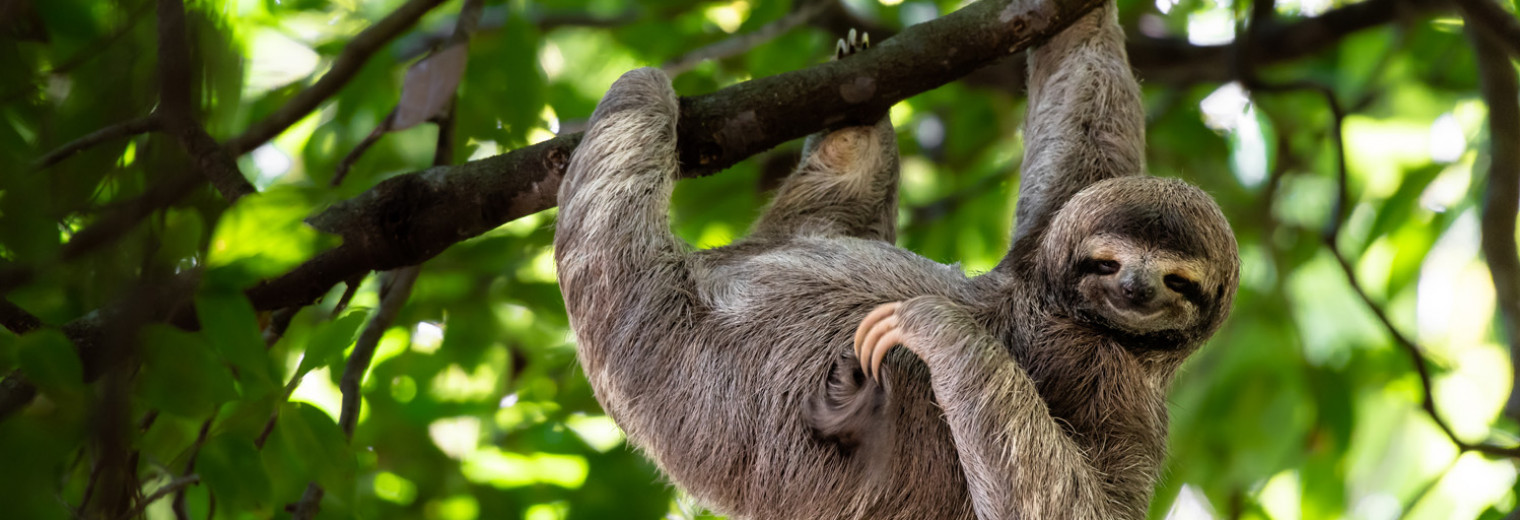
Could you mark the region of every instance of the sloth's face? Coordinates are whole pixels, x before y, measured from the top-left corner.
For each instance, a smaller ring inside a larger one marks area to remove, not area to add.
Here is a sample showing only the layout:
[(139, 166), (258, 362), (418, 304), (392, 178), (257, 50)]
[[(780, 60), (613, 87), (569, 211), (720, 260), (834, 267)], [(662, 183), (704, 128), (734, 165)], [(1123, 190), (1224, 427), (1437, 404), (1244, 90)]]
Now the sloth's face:
[(1205, 263), (1198, 259), (1188, 258), (1177, 252), (1151, 246), (1110, 234), (1098, 234), (1083, 241), (1078, 252), (1076, 268), (1078, 277), (1077, 288), (1080, 302), (1077, 310), (1107, 326), (1129, 334), (1144, 335), (1186, 330), (1200, 324), (1202, 307), (1209, 304), (1206, 288), (1211, 286)]

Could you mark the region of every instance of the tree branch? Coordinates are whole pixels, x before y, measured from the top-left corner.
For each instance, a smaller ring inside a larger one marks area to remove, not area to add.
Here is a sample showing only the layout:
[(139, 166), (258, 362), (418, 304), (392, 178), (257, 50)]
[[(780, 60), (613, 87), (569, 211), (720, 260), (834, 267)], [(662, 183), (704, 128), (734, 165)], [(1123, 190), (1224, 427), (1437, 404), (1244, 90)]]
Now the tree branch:
[(769, 41), (818, 16), (830, 7), (838, 5), (837, 0), (815, 0), (810, 3), (804, 3), (788, 14), (751, 32), (725, 39), (687, 53), (660, 66), (669, 76), (673, 77), (690, 70), (704, 61), (711, 59), (721, 59), (745, 53), (757, 46)]
[(206, 177), (230, 204), (239, 198), (256, 191), (240, 172), (233, 157), (211, 137), (195, 118), (195, 109), (192, 68), (187, 35), (183, 0), (158, 0), (158, 60), (160, 91), (158, 113), (166, 129), (175, 135), (195, 162), (197, 171)]
[(414, 25), (420, 17), (443, 2), (443, 0), (410, 0), (383, 19), (356, 35), (344, 48), (325, 75), (310, 86), (295, 95), (286, 103), (264, 119), (252, 125), (240, 135), (227, 141), (226, 148), (235, 156), (248, 152), (272, 139), (315, 109), (324, 101), (334, 95), (356, 76), (366, 61), (389, 42)]
[(37, 159), (32, 166), (33, 171), (45, 169), (84, 150), (111, 140), (157, 131), (162, 128), (161, 121), (153, 114), (106, 127), (67, 143)]
[(23, 335), (41, 327), (42, 323), (40, 319), (6, 299), (0, 298), (0, 326), (4, 326), (8, 330), (17, 335)]
[(157, 490), (152, 494), (138, 501), (136, 505), (132, 510), (120, 517), (121, 520), (125, 520), (137, 517), (143, 513), (149, 505), (164, 497), (177, 492), (189, 486), (196, 484), (200, 482), (200, 477), (194, 473), (186, 476), (179, 477), (172, 480)]
[(340, 381), (342, 403), (339, 423), (345, 434), (351, 438), (356, 425), (361, 404), (360, 387), (363, 378), (369, 367), (381, 338), (390, 327), (411, 294), (413, 286), (420, 272), (420, 266), (409, 266), (383, 274), (380, 303), (375, 313), (362, 331), (348, 360)]
[[(1303, 58), (1331, 47), (1350, 34), (1397, 21), (1414, 19), (1450, 9), (1448, 0), (1369, 0), (1330, 10), (1319, 16), (1287, 22), (1276, 19), (1255, 29), (1250, 54), (1254, 65), (1261, 66)], [(1211, 83), (1233, 80), (1232, 66), (1236, 52), (1233, 47), (1244, 40), (1224, 45), (1198, 46), (1187, 43), (1185, 39), (1137, 37), (1132, 36), (1128, 45), (1131, 64), (1145, 81), (1178, 84)]]
[[(1520, 376), (1520, 256), (1515, 239), (1517, 214), (1520, 210), (1520, 102), (1520, 90), (1513, 65), (1493, 37), (1480, 30), (1468, 29), (1468, 35), (1476, 55), (1481, 87), (1489, 112), (1490, 158), (1487, 187), (1484, 191), (1481, 221), (1481, 244), (1495, 290), (1500, 323), (1510, 347), (1513, 374)], [(1505, 409), (1509, 417), (1520, 421), (1520, 391), (1512, 390)]]
[(1375, 316), (1397, 345), (1408, 354), (1421, 384), (1422, 392), (1421, 407), (1448, 439), (1462, 451), (1474, 451), (1493, 456), (1520, 458), (1520, 446), (1504, 447), (1486, 443), (1470, 443), (1460, 438), (1440, 414), (1435, 404), (1433, 379), (1430, 373), (1429, 362), (1424, 355), (1425, 349), (1399, 330), (1393, 323), (1382, 306), (1369, 295), (1358, 280), (1354, 266), (1340, 250), (1338, 242), (1348, 207), (1349, 175), (1346, 165), (1343, 125), (1346, 114), (1329, 87), (1310, 82), (1299, 82), (1282, 85), (1263, 84), (1246, 68), (1243, 72), (1252, 89), (1270, 91), (1311, 91), (1324, 96), (1332, 113), (1332, 126), (1338, 165), (1335, 202), (1321, 236), (1325, 246), (1336, 260), (1347, 280), (1348, 285), (1364, 304)]
[[(1049, 2), (1015, 2), (1011, 0), (982, 0), (941, 18), (914, 26), (851, 58), (734, 85), (710, 94), (682, 99), (678, 135), (684, 177), (694, 177), (722, 170), (751, 155), (830, 126), (877, 117), (896, 102), (954, 80), (1002, 56), (1017, 52), (1054, 34), (1101, 1)], [(439, 167), (387, 179), (361, 195), (334, 205), (308, 221), (316, 228), (345, 237), (341, 246), (323, 253), (284, 276), (263, 282), (247, 292), (258, 309), (273, 309), (310, 302), (339, 281), (368, 270), (387, 270), (422, 262), (451, 245), (512, 220), (554, 206), (561, 175), (581, 135), (572, 133), (498, 156), (453, 167)]]
[(1490, 40), (1488, 44), (1482, 44), (1474, 41), (1475, 48), (1480, 45), (1492, 45), (1503, 48), (1511, 57), (1520, 58), (1520, 20), (1492, 0), (1455, 0), (1469, 26)]

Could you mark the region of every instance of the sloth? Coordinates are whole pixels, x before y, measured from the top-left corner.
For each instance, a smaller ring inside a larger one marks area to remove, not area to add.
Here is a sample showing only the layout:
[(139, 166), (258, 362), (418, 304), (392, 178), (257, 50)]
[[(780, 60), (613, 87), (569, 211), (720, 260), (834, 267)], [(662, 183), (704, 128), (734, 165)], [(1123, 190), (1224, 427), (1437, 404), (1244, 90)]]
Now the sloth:
[(671, 480), (705, 505), (736, 518), (880, 518), (884, 519), (1143, 518), (1166, 446), (1165, 394), (1177, 368), (1224, 322), (1238, 282), (1239, 258), (1227, 220), (1208, 194), (1183, 182), (1143, 175), (1143, 114), (1112, 4), (1096, 9), (1032, 53), (1026, 147), (1012, 246), (999, 266), (975, 277), (894, 246), (898, 154), (889, 121), (828, 131), (810, 138), (796, 172), (787, 179), (748, 237), (730, 246), (693, 252), (669, 231), (668, 206), (678, 167), (675, 138), (679, 106), (667, 76), (654, 68), (631, 71), (615, 82), (599, 104), (561, 185), (555, 247), (560, 285), (577, 339), (579, 359), (601, 405)]

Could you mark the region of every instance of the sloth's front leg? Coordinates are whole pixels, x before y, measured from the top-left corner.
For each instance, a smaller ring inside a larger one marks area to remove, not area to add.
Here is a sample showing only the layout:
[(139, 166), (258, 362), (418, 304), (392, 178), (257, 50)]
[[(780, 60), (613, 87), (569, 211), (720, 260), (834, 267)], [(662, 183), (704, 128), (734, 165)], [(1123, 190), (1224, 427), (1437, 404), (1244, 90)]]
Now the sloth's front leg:
[(1034, 384), (1004, 346), (974, 320), (964, 307), (940, 296), (923, 296), (878, 307), (862, 321), (855, 336), (856, 354), (868, 376), (880, 377), (882, 357), (894, 345), (902, 345), (923, 360), (929, 368), (931, 387), (949, 425), (975, 511), (981, 520), (1021, 518), (1072, 519), (1107, 519), (1100, 477), (1072, 439), (1066, 436), (1051, 415)]

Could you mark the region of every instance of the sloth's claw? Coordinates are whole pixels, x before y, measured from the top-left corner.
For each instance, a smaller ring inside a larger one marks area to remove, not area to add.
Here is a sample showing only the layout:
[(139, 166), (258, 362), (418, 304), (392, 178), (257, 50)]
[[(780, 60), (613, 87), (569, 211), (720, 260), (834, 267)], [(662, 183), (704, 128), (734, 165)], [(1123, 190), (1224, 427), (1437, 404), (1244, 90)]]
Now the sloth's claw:
[(857, 53), (869, 48), (870, 43), (868, 33), (860, 32), (852, 28), (846, 36), (837, 40), (835, 48), (834, 59), (838, 60)]
[(879, 380), (881, 362), (888, 351), (893, 347), (901, 343), (902, 337), (896, 312), (901, 305), (900, 301), (879, 306), (866, 316), (857, 328), (854, 341), (854, 350), (863, 371), (874, 380)]

